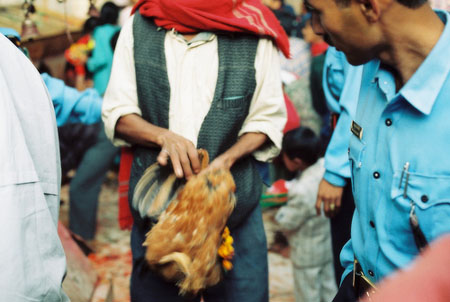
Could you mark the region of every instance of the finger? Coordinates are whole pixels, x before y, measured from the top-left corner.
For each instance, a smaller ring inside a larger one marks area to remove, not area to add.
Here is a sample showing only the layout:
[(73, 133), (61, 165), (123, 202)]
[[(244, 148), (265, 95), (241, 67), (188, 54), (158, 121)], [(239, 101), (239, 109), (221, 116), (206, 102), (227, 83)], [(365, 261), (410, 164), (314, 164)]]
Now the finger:
[(322, 199), (322, 201), (324, 205), (324, 207), (323, 205), (325, 215), (328, 217), (329, 213), (329, 201), (325, 199)]
[(162, 148), (160, 153), (159, 154), (157, 158), (158, 163), (163, 166), (166, 166), (168, 162), (169, 155), (170, 155), (168, 150), (164, 148)]
[(321, 214), (322, 202), (321, 197), (318, 197), (316, 200), (315, 209), (316, 207), (316, 213), (319, 217)]
[(181, 178), (184, 176), (182, 166), (180, 162), (180, 158), (177, 151), (173, 151), (171, 152), (170, 153), (170, 157), (172, 164), (173, 169), (175, 174), (177, 178)]
[(197, 150), (192, 146), (192, 147), (188, 149), (188, 156), (190, 163), (190, 164), (192, 167), (193, 172), (197, 174), (198, 173), (199, 173), (201, 169), (201, 165)]
[(337, 197), (335, 201), (336, 207), (338, 210), (341, 206), (342, 199), (342, 195), (338, 196), (340, 197)]
[(193, 175), (193, 172), (191, 167), (191, 163), (189, 159), (188, 155), (185, 150), (181, 150), (179, 154), (179, 161), (185, 177), (188, 179)]

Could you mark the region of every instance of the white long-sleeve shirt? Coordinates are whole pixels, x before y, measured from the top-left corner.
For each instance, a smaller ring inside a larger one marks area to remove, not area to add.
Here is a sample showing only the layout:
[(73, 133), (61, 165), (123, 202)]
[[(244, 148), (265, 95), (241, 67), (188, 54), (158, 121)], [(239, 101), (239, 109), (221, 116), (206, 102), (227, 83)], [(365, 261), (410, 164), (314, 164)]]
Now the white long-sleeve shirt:
[(41, 77), (30, 61), (6, 38), (0, 33), (0, 208), (0, 301), (16, 302), (39, 301), (65, 302), (69, 300), (62, 290), (61, 286), (66, 267), (65, 256), (57, 231), (57, 223), (59, 211), (60, 165), (59, 148), (55, 117), (53, 106)]
[[(217, 37), (213, 34), (208, 35), (200, 34), (188, 43), (183, 37), (174, 31), (167, 31), (164, 43), (168, 77), (170, 86), (169, 129), (196, 144), (199, 132), (204, 118), (208, 112), (213, 99), (218, 73)], [(286, 122), (286, 109), (284, 103), (280, 75), (280, 63), (278, 51), (271, 40), (262, 38), (258, 44), (255, 62), (256, 75), (256, 87), (248, 115), (238, 135), (250, 132), (260, 132), (266, 134), (272, 143), (265, 148), (254, 153), (255, 157), (263, 162), (278, 155), (282, 139), (282, 130)], [(118, 146), (127, 144), (125, 141), (115, 138), (115, 127), (119, 117), (130, 114), (142, 115), (138, 103), (133, 47), (133, 16), (123, 26), (116, 46), (111, 76), (104, 98), (102, 112), (107, 136)]]

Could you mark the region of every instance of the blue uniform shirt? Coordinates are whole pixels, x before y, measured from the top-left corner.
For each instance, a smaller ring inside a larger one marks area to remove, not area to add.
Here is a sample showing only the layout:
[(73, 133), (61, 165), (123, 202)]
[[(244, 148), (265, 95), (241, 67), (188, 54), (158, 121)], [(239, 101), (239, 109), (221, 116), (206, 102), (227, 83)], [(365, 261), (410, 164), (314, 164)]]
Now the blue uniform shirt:
[(344, 54), (333, 47), (330, 47), (327, 52), (324, 65), (323, 87), (329, 109), (334, 113), (339, 114), (339, 118), (327, 148), (325, 156), (325, 166), (326, 170), (324, 177), (328, 182), (336, 186), (345, 186), (346, 180), (350, 178), (351, 173), (348, 158), (348, 150), (350, 135), (349, 129), (355, 113), (358, 99), (362, 73), (362, 66), (353, 66), (348, 63)]
[[(449, 13), (440, 10), (438, 14), (446, 25), (439, 40), (423, 63), (404, 86), (396, 93), (394, 77), (380, 65), (380, 61), (371, 61), (364, 66), (361, 90), (355, 121), (362, 129), (361, 139), (351, 134), (349, 155), (352, 169), (353, 192), (356, 206), (352, 224), (352, 239), (345, 245), (341, 254), (341, 261), (346, 269), (344, 276), (351, 270), (354, 256), (360, 261), (364, 272), (375, 283), (396, 269), (407, 266), (418, 253), (409, 222), (409, 216), (412, 200), (419, 220), (420, 226), (429, 242), (442, 235), (450, 232), (450, 155), (450, 34)], [(409, 162), (409, 180), (405, 199), (404, 195), (406, 175), (402, 177), (402, 172), (405, 162)]]
[(74, 88), (67, 86), (62, 80), (52, 77), (46, 73), (42, 73), (41, 76), (47, 88), (53, 103), (58, 127), (68, 123), (78, 123), (91, 124), (100, 122), (101, 118), (101, 114), (102, 98), (94, 88), (88, 88), (81, 92)]

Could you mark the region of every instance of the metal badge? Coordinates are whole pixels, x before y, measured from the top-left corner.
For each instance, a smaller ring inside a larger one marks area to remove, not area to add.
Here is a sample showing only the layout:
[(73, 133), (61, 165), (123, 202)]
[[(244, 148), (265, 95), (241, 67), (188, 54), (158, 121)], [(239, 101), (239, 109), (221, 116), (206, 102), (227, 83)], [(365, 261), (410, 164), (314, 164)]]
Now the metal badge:
[(363, 136), (363, 128), (354, 121), (352, 121), (351, 130), (352, 133), (361, 140)]

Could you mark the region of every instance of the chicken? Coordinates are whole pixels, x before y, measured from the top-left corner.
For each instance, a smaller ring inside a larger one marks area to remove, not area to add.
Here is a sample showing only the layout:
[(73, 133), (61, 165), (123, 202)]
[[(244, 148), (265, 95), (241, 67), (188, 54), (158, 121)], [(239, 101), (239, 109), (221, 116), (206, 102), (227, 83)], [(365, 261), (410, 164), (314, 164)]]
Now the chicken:
[[(157, 163), (148, 168), (137, 185), (132, 203), (148, 216), (154, 219), (159, 216), (158, 221), (147, 234), (144, 245), (147, 246), (146, 259), (151, 269), (157, 271), (167, 280), (176, 282), (182, 295), (189, 294), (196, 295), (199, 291), (216, 284), (220, 281), (222, 274), (221, 262), (217, 253), (222, 241), (222, 235), (228, 218), (231, 214), (235, 206), (235, 184), (230, 171), (218, 170), (203, 172), (191, 178), (184, 186), (178, 184), (174, 174), (165, 175)], [(202, 163), (202, 169), (208, 165), (208, 153), (204, 150), (198, 150)], [(166, 176), (164, 180), (161, 176)], [(159, 186), (159, 190), (154, 189)]]

